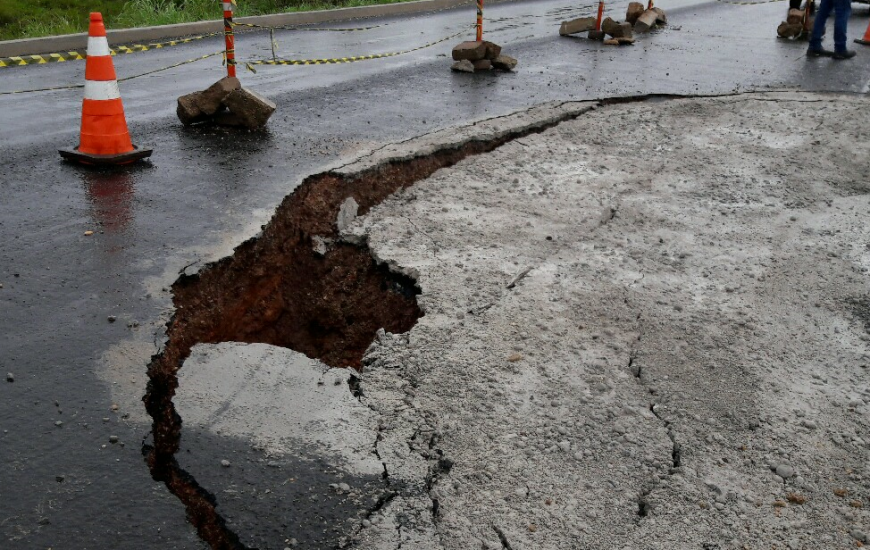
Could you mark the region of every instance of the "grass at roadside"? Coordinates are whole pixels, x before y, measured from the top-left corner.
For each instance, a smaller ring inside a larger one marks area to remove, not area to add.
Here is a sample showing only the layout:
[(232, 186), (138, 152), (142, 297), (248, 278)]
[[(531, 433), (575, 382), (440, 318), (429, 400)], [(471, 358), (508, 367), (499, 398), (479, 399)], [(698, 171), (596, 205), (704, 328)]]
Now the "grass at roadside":
[[(127, 28), (219, 19), (223, 16), (219, 0), (90, 0), (86, 3), (76, 0), (1, 0), (0, 5), (0, 40), (5, 40), (85, 32), (88, 25), (88, 12), (101, 11), (109, 29)], [(236, 16), (260, 15), (264, 14), (403, 2), (408, 0), (237, 0)]]

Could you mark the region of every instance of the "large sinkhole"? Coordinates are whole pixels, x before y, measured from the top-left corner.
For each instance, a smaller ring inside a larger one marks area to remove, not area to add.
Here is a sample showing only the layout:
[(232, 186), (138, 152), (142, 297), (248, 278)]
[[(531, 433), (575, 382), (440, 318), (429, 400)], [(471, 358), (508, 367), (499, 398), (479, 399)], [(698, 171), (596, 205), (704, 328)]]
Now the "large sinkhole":
[[(162, 352), (152, 358), (148, 368), (148, 386), (143, 401), (153, 420), (153, 444), (142, 448), (154, 480), (162, 481), (185, 504), (187, 515), (203, 540), (216, 550), (245, 548), (215, 509), (216, 498), (179, 466), (175, 456), (179, 449), (183, 424), (172, 401), (178, 386), (178, 372), (196, 344), (229, 342), (262, 343), (289, 348), (332, 366), (361, 368), (361, 358), (380, 328), (396, 334), (409, 331), (423, 314), (415, 300), (419, 290), (414, 280), (376, 263), (367, 247), (340, 241), (336, 222), (342, 203), (353, 197), (362, 216), (393, 193), (471, 155), (489, 152), (509, 141), (541, 131), (578, 116), (584, 109), (484, 140), (473, 140), (405, 160), (389, 161), (350, 176), (333, 172), (310, 176), (282, 202), (260, 235), (237, 246), (233, 255), (203, 268), (198, 274), (181, 276), (172, 286), (175, 314), (168, 324), (166, 344)], [(332, 243), (325, 254), (319, 244), (325, 241)]]
[(146, 457), (154, 478), (163, 482), (185, 503), (189, 518), (203, 539), (214, 548), (243, 548), (236, 535), (227, 528), (215, 509), (216, 499), (180, 468), (175, 458), (180, 442), (182, 424), (172, 400), (178, 385), (177, 372), (196, 344), (229, 342), (262, 343), (289, 348), (332, 366), (360, 368), (362, 356), (380, 328), (397, 334), (408, 331), (422, 314), (415, 298), (419, 291), (414, 280), (376, 263), (367, 247), (335, 241), (326, 251), (315, 251), (320, 241), (337, 237), (336, 220), (342, 202), (353, 196), (363, 213), (397, 189), (416, 180), (397, 170), (392, 178), (390, 170), (380, 170), (352, 180), (328, 173), (312, 177), (282, 203), (260, 236), (240, 245), (231, 256), (206, 267), (198, 274), (180, 277), (171, 287), (176, 310), (168, 328), (168, 341), (163, 352), (153, 358), (148, 370), (149, 382), (144, 401), (153, 421), (153, 446), (146, 448)]

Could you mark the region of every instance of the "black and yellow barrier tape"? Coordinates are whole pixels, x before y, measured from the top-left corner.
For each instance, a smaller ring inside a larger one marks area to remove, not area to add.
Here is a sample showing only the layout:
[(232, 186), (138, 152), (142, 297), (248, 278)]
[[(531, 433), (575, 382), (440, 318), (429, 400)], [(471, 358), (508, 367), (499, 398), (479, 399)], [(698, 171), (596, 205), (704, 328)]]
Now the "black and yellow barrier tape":
[(365, 31), (379, 28), (384, 25), (377, 25), (365, 27), (351, 28), (321, 28), (290, 26), (271, 26), (248, 23), (232, 22), (232, 26), (276, 30), (304, 31), (315, 32), (354, 32)]
[[(157, 69), (118, 79), (118, 82), (123, 82), (150, 75), (196, 62), (219, 55), (225, 54), (223, 50), (208, 54)], [(36, 89), (2, 92), (0, 92), (0, 96), (5, 95), (13, 95), (38, 92), (66, 90), (84, 88), (84, 84), (51, 87)]]
[(253, 65), (299, 66), (304, 65), (318, 65), (352, 63), (362, 61), (379, 59), (393, 57), (403, 55), (428, 48), (464, 34), (467, 30), (462, 31), (430, 43), (406, 50), (358, 56), (351, 56), (331, 58), (315, 59), (282, 59), (284, 58), (271, 59), (253, 60), (246, 62), (249, 67)]
[[(23, 66), (36, 64), (59, 63), (63, 62), (84, 60), (87, 56), (85, 52), (69, 51), (58, 53), (5, 57), (0, 58), (0, 68)], [(121, 55), (166, 48), (180, 45), (219, 35), (224, 32), (220, 31), (186, 38), (156, 43), (119, 46), (110, 49), (111, 55)]]

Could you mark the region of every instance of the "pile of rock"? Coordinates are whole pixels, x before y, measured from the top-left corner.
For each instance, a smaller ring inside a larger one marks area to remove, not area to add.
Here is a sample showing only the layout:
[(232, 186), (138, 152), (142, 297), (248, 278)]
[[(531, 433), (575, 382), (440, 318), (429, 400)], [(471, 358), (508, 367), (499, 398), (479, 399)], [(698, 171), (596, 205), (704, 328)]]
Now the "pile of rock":
[(656, 27), (667, 24), (667, 17), (663, 9), (657, 8), (645, 9), (642, 3), (636, 2), (630, 2), (627, 11), (625, 21), (618, 22), (609, 17), (602, 21), (601, 30), (596, 30), (596, 17), (585, 17), (561, 23), (560, 35), (566, 36), (583, 32), (588, 32), (588, 39), (603, 40), (606, 45), (628, 45), (634, 43), (633, 33), (645, 33)]
[(451, 67), (452, 71), (472, 73), (478, 71), (487, 71), (493, 69), (505, 71), (511, 71), (517, 66), (517, 60), (509, 56), (501, 54), (501, 46), (488, 41), (465, 41), (454, 47), (452, 51), (452, 57), (455, 62)]
[(209, 121), (219, 124), (257, 129), (263, 127), (276, 109), (276, 104), (252, 91), (242, 87), (238, 79), (234, 77), (225, 77), (204, 91), (196, 92), (178, 98), (177, 115), (183, 124), (188, 125)]
[(784, 38), (795, 39), (804, 37), (808, 37), (809, 33), (807, 30), (813, 28), (814, 21), (814, 17), (806, 15), (805, 10), (795, 9), (789, 9), (787, 16), (787, 20), (781, 23), (776, 31), (779, 37)]

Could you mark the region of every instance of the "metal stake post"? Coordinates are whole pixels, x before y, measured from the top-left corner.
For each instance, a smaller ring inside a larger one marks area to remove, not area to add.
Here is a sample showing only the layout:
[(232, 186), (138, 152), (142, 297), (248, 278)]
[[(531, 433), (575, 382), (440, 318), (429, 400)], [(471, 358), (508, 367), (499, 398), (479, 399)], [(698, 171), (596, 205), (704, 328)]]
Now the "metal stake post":
[(220, 0), (223, 8), (224, 26), (225, 41), (226, 47), (225, 56), (227, 67), (227, 72), (229, 77), (236, 77), (236, 66), (234, 44), (233, 17), (233, 2)]
[(483, 9), (484, 0), (477, 0), (477, 16), (476, 37), (476, 41), (480, 42), (482, 39)]
[(596, 22), (595, 31), (601, 31), (602, 22), (604, 7), (604, 1), (600, 0), (599, 2)]

